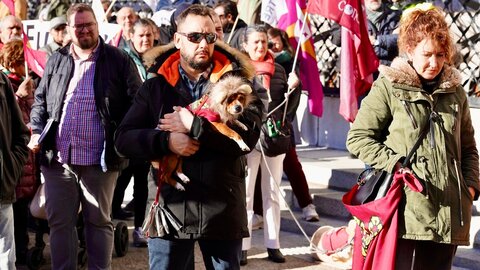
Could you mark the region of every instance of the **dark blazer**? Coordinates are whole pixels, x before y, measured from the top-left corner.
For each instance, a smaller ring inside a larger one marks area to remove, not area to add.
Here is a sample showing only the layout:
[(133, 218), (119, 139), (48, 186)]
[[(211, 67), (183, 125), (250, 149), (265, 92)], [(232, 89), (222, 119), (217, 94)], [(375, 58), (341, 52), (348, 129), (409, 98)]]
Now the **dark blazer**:
[[(142, 83), (135, 65), (131, 59), (124, 51), (107, 44), (100, 37), (99, 54), (95, 67), (94, 88), (96, 106), (105, 130), (106, 148), (105, 160), (108, 170), (120, 170), (127, 166), (127, 160), (118, 156), (114, 148), (114, 133), (130, 106), (132, 100)], [(43, 159), (43, 162), (51, 160), (55, 144), (55, 135), (60, 119), (65, 97), (69, 83), (73, 75), (74, 60), (69, 53), (70, 45), (61, 49), (49, 58), (41, 81), (35, 92), (35, 100), (31, 114), (31, 126), (33, 134), (41, 134), (47, 125), (45, 140), (42, 143), (42, 152), (47, 159)], [(52, 122), (51, 126), (46, 124)]]

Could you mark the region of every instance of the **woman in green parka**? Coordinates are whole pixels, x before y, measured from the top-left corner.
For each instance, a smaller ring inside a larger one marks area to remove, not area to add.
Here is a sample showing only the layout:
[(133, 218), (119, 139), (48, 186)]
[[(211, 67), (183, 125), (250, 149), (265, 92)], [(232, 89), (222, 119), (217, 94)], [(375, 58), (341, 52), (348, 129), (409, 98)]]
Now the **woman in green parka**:
[[(465, 92), (462, 87), (460, 73), (450, 64), (455, 50), (444, 16), (438, 9), (433, 7), (427, 10), (416, 9), (403, 16), (398, 41), (399, 49), (403, 56), (395, 59), (389, 67), (380, 66), (380, 77), (375, 81), (369, 94), (364, 100), (347, 138), (347, 147), (351, 153), (372, 167), (392, 172), (406, 170), (414, 173), (424, 186), (424, 191), (420, 193), (414, 192), (406, 187), (399, 207), (396, 269), (450, 269), (458, 245), (468, 245), (472, 203), (479, 196), (479, 160), (469, 108)], [(413, 157), (410, 168), (401, 169), (401, 163), (419, 136), (421, 128), (429, 122), (429, 132)]]

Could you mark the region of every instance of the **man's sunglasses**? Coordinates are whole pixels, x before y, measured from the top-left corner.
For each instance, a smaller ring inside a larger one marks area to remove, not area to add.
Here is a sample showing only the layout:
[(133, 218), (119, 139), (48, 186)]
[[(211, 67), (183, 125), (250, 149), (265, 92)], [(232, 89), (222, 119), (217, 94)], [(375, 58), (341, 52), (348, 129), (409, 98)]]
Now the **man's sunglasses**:
[(197, 33), (199, 32), (185, 33), (178, 32), (176, 33), (186, 37), (190, 42), (199, 44), (202, 40), (203, 39), (205, 39), (208, 44), (214, 44), (217, 39), (217, 35), (214, 33)]

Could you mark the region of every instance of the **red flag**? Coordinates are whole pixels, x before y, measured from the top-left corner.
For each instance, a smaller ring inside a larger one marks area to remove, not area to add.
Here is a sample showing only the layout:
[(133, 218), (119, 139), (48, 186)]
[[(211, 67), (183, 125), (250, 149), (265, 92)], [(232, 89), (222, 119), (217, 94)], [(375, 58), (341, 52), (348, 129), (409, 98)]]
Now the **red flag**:
[(348, 121), (353, 122), (358, 110), (357, 97), (367, 91), (371, 85), (372, 81), (372, 73), (378, 69), (379, 62), (377, 57), (370, 42), (367, 29), (365, 9), (362, 0), (310, 0), (307, 7), (308, 12), (314, 14), (318, 14), (339, 23), (342, 27), (341, 73), (340, 94), (340, 108), (339, 113)]
[[(304, 87), (309, 92), (308, 99), (309, 109), (312, 114), (321, 117), (323, 113), (323, 87), (320, 80), (314, 46), (309, 22), (305, 17), (304, 11), (306, 7), (305, 0), (262, 0), (262, 20), (285, 31), (288, 35), (291, 43), (295, 49), (300, 42), (298, 57), (300, 68), (300, 79)], [(292, 71), (286, 70), (287, 74)], [(305, 27), (301, 26), (305, 23)]]
[(9, 10), (11, 15), (15, 16), (15, 5), (14, 0), (2, 0), (3, 3), (7, 6)]
[(23, 36), (23, 44), (25, 61), (27, 62), (28, 67), (38, 75), (41, 77), (43, 76), (44, 69), (46, 65), (47, 60), (47, 56), (46, 52), (41, 51), (32, 49), (30, 45), (28, 37), (24, 31)]

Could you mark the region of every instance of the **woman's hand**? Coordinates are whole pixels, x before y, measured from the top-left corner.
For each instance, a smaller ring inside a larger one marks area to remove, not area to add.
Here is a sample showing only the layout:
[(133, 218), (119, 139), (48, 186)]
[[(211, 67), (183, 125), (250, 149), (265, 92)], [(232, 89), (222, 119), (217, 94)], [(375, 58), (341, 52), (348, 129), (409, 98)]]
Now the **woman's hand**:
[(468, 187), (470, 194), (472, 199), (474, 199), (475, 195), (475, 189), (472, 187)]
[(394, 168), (394, 173), (398, 172), (401, 173), (407, 173), (412, 174), (412, 173), (411, 169), (407, 167), (403, 168), (402, 165), (402, 163), (398, 162), (397, 162)]
[(298, 87), (300, 83), (300, 81), (297, 75), (292, 71), (289, 75), (287, 80), (288, 88), (289, 90), (294, 89)]
[(17, 92), (16, 90), (16, 95), (21, 98), (25, 98), (30, 96), (33, 95), (33, 82), (31, 79), (31, 77), (29, 77), (23, 81), (19, 86)]

